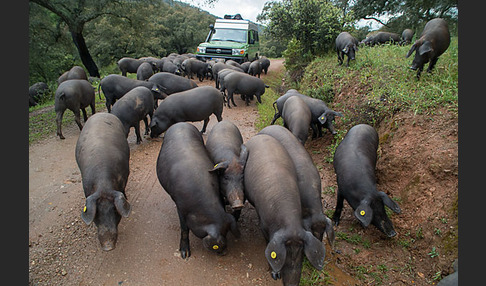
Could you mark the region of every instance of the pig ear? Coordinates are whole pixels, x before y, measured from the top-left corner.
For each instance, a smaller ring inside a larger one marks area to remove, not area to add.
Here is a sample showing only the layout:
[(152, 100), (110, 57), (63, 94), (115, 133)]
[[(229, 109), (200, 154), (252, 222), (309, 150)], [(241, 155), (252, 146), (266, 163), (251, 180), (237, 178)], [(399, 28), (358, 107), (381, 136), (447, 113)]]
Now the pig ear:
[(156, 118), (153, 118), (150, 123), (149, 126), (149, 128), (151, 128), (157, 125), (157, 121)]
[(214, 172), (219, 170), (224, 171), (228, 168), (229, 164), (229, 161), (222, 161), (224, 162), (220, 162), (214, 165), (213, 169), (209, 170), (209, 172)]
[(326, 215), (325, 218), (325, 222), (326, 226), (325, 231), (327, 238), (328, 242), (332, 247), (335, 240), (335, 235), (332, 222)]
[(118, 191), (113, 191), (114, 199), (114, 203), (118, 213), (124, 217), (128, 217), (130, 213), (131, 209), (131, 207), (127, 200), (126, 199), (125, 195), (122, 192)]
[(379, 194), (383, 201), (383, 203), (396, 213), (398, 214), (401, 213), (401, 210), (397, 203), (395, 202), (385, 193), (381, 191), (379, 191)]
[(279, 272), (282, 268), (284, 264), (286, 259), (286, 255), (287, 251), (283, 240), (283, 236), (278, 233), (276, 233), (272, 239), (268, 244), (265, 250), (265, 255), (269, 264), (274, 272)]
[(407, 54), (406, 57), (407, 58), (414, 52), (417, 46), (417, 42), (415, 43), (411, 46), (411, 48)]
[(429, 52), (433, 51), (432, 45), (430, 41), (425, 41), (420, 47), (418, 50), (419, 54), (422, 55)]
[(373, 212), (371, 208), (370, 207), (368, 202), (363, 202), (355, 209), (354, 214), (364, 227), (366, 227), (371, 223), (373, 216)]
[(96, 213), (96, 207), (97, 209), (96, 203), (101, 194), (97, 193), (96, 193), (91, 195), (86, 198), (86, 203), (81, 214), (81, 217), (86, 224), (89, 225), (92, 223), (95, 217)]
[(314, 236), (313, 236), (311, 232), (305, 231), (304, 238), (304, 252), (306, 256), (313, 266), (320, 271), (323, 269), (325, 256), (325, 251), (324, 244), (320, 241)]
[(240, 154), (239, 161), (241, 165), (245, 166), (246, 164), (247, 159), (249, 154), (247, 147), (243, 144), (241, 144), (240, 151), (241, 149)]
[(325, 112), (319, 116), (318, 119), (318, 120), (320, 124), (324, 124), (327, 120), (326, 112)]
[(334, 115), (340, 117), (344, 117), (342, 113), (334, 111), (333, 110)]

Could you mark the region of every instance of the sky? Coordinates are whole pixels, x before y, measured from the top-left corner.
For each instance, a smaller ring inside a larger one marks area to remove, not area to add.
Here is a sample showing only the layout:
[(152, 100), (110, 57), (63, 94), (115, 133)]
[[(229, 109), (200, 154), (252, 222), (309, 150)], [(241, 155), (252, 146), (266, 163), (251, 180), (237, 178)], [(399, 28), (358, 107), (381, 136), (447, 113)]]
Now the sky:
[[(210, 5), (206, 4), (204, 0), (179, 0), (179, 1), (187, 3), (206, 11), (218, 17), (223, 18), (225, 14), (234, 15), (239, 13), (245, 19), (251, 20), (256, 23), (256, 18), (261, 12), (265, 3), (272, 0), (217, 0), (215, 4)], [(356, 24), (360, 27), (368, 25), (371, 23), (373, 30), (380, 28), (382, 25), (375, 21), (371, 20), (361, 20)]]
[(215, 16), (223, 18), (225, 14), (234, 15), (239, 13), (243, 18), (251, 21), (256, 22), (256, 18), (258, 14), (260, 14), (263, 8), (264, 4), (271, 0), (237, 0), (239, 1), (231, 0), (218, 0), (215, 4), (209, 5), (204, 3), (204, 0), (179, 0), (183, 2), (190, 4), (203, 10), (207, 11)]

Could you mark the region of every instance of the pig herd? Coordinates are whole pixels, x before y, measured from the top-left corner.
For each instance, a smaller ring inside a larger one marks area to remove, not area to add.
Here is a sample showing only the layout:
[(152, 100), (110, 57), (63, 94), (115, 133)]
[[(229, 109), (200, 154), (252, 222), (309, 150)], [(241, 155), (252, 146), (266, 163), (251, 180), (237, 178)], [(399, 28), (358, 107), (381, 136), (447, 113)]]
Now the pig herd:
[[(409, 51), (406, 55), (406, 59), (411, 56), (415, 51), (415, 56), (412, 63), (411, 70), (417, 70), (416, 78), (419, 78), (425, 64), (429, 62), (427, 72), (431, 72), (440, 56), (446, 51), (450, 44), (450, 34), (447, 23), (444, 19), (436, 18), (427, 22), (420, 36), (411, 47)], [(355, 53), (358, 49), (359, 44), (373, 46), (377, 44), (383, 44), (388, 42), (400, 44), (410, 44), (414, 34), (414, 31), (410, 29), (405, 29), (401, 35), (389, 32), (379, 32), (370, 36), (358, 43), (358, 40), (345, 31), (338, 35), (335, 46), (339, 63), (342, 64), (344, 59), (344, 55), (348, 56), (346, 66), (349, 66), (349, 61), (355, 59)]]
[[(115, 248), (117, 239), (117, 227), (122, 217), (128, 217), (131, 207), (125, 194), (125, 188), (128, 180), (130, 151), (127, 139), (131, 127), (135, 127), (136, 143), (141, 144), (140, 121), (145, 122), (145, 135), (155, 138), (164, 134), (155, 169), (160, 184), (175, 203), (180, 222), (180, 254), (183, 259), (190, 257), (189, 231), (202, 240), (204, 246), (208, 251), (223, 255), (228, 251), (226, 239), (229, 231), (236, 237), (240, 236), (237, 222), (247, 200), (258, 213), (260, 227), (267, 244), (264, 254), (274, 279), (282, 279), (284, 285), (298, 285), (304, 256), (318, 271), (324, 267), (325, 247), (322, 241), (325, 233), (330, 244), (335, 240), (333, 226), (339, 225), (344, 199), (353, 208), (356, 219), (366, 228), (370, 223), (390, 238), (397, 234), (386, 213), (385, 206), (398, 214), (402, 210), (388, 195), (377, 189), (375, 173), (378, 143), (378, 135), (374, 128), (365, 124), (356, 125), (350, 129), (335, 151), (333, 163), (338, 185), (336, 206), (332, 221), (323, 212), (320, 175), (310, 155), (304, 146), (311, 128), (312, 138), (321, 137), (323, 127), (335, 134), (334, 119), (344, 115), (331, 109), (321, 100), (310, 97), (292, 89), (274, 101), (275, 114), (270, 125), (245, 142), (236, 124), (222, 118), (223, 106), (236, 106), (233, 97), (236, 92), (248, 105), (255, 96), (259, 103), (267, 85), (259, 78), (262, 71), (267, 72), (270, 61), (264, 57), (251, 63), (239, 64), (231, 61), (206, 63), (193, 59), (185, 59), (169, 71), (164, 71), (165, 62), (143, 61), (147, 66), (125, 58), (118, 62), (123, 75), (109, 75), (102, 79), (99, 86), (104, 93), (108, 112), (95, 113), (94, 90), (86, 78), (67, 78), (60, 83), (55, 98), (57, 134), (63, 140), (60, 123), (65, 109), (71, 109), (75, 114), (77, 125), (81, 131), (76, 145), (75, 156), (81, 174), (86, 203), (81, 215), (86, 224), (96, 223), (101, 249), (108, 251)], [(421, 36), (413, 45), (407, 56), (416, 51), (413, 67), (421, 71), (424, 63), (430, 61), (428, 72), (432, 69), (438, 58), (448, 47), (449, 41), (447, 26), (441, 18), (428, 22)], [(352, 60), (358, 44), (352, 36), (342, 33), (336, 40), (339, 62), (343, 62), (345, 53)], [(215, 80), (215, 86), (198, 86), (191, 78), (194, 73), (200, 79), (209, 76)], [(203, 139), (209, 119), (213, 113), (218, 121)], [(138, 71), (140, 67), (160, 70), (154, 74)], [(139, 79), (130, 79), (125, 76), (127, 72), (136, 72)], [(204, 121), (201, 131), (189, 122)], [(93, 115), (88, 119), (85, 109), (89, 105)], [(280, 116), (285, 126), (273, 125)], [(80, 124), (80, 109), (83, 113), (85, 125)], [(179, 75), (180, 68), (188, 78)], [(448, 39), (439, 40), (445, 33)]]

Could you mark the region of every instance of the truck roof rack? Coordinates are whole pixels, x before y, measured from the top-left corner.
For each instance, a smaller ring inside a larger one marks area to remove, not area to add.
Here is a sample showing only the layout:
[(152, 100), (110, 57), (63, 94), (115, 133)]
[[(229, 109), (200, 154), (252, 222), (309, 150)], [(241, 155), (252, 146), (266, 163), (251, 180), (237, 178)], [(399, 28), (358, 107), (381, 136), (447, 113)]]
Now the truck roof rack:
[(242, 14), (237, 13), (239, 14), (231, 15), (225, 14), (224, 17), (224, 19), (230, 19), (239, 20), (243, 20), (242, 16), (240, 15)]

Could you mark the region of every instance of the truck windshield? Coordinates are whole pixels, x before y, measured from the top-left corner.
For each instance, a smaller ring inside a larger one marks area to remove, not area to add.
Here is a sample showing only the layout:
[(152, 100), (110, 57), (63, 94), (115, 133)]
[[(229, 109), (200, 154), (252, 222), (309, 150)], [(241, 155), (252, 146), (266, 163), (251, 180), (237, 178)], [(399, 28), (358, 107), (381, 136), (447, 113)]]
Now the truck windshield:
[(236, 29), (215, 29), (211, 36), (210, 42), (211, 41), (230, 41), (237, 42), (246, 43), (247, 35), (246, 30)]

